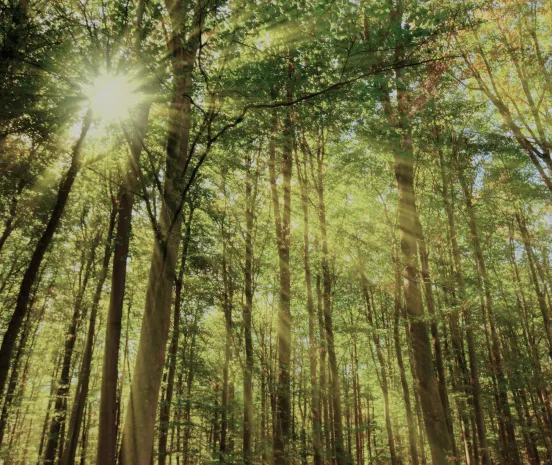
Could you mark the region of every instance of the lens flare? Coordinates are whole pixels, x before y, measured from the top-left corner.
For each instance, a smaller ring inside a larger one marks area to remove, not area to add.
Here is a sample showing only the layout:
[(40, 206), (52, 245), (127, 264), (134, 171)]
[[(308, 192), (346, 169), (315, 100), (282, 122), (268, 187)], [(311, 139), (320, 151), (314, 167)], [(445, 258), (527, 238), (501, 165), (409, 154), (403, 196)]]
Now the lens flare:
[(91, 108), (95, 116), (111, 121), (127, 117), (131, 108), (138, 102), (138, 97), (130, 83), (123, 76), (104, 75), (97, 78), (87, 93)]

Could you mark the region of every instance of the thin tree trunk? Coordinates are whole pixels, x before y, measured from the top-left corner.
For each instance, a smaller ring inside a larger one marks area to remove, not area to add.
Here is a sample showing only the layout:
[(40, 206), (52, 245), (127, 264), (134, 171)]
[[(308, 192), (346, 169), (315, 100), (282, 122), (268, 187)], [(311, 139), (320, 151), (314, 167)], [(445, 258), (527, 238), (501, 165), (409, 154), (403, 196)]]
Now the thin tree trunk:
[(380, 384), (384, 400), (384, 413), (389, 451), (392, 465), (399, 465), (399, 461), (397, 457), (389, 407), (389, 392), (387, 370), (380, 339), (374, 321), (373, 311), (375, 310), (372, 303), (367, 279), (364, 273), (362, 261), (361, 262), (360, 276), (361, 286), (361, 290), (365, 301), (366, 309), (366, 314), (376, 351), (376, 355), (380, 368), (381, 375)]
[[(222, 235), (224, 243), (223, 248), (222, 268), (223, 290), (223, 307), (225, 322), (225, 355), (223, 371), (223, 379), (221, 409), (221, 429), (220, 452), (219, 460), (223, 463), (227, 461), (230, 452), (229, 441), (229, 424), (228, 415), (231, 410), (231, 396), (230, 365), (232, 357), (232, 340), (233, 324), (232, 320), (233, 302), (233, 291), (232, 272), (228, 262), (227, 241), (229, 240), (224, 223), (222, 229)], [(227, 220), (223, 218), (223, 223)]]
[[(26, 349), (30, 333), (34, 324), (31, 312), (27, 317), (23, 331), (19, 342), (17, 351), (13, 360), (13, 366), (8, 385), (6, 394), (4, 397), (4, 403), (2, 407), (2, 412), (0, 416), (0, 448), (2, 444), (7, 425), (8, 419), (12, 405), (16, 397), (16, 392), (17, 386), (20, 381), (19, 376), (23, 355)], [(41, 309), (39, 314), (36, 318), (37, 322), (36, 328), (34, 329), (33, 342), (40, 323), (42, 319), (46, 306), (46, 300)], [(30, 310), (32, 308), (36, 299), (36, 289), (34, 295), (29, 305)]]
[(146, 134), (149, 111), (149, 103), (139, 106), (135, 130), (130, 146), (132, 160), (118, 200), (118, 214), (114, 246), (113, 268), (111, 278), (111, 289), (107, 319), (100, 394), (98, 448), (97, 465), (114, 465), (117, 451), (117, 438), (118, 434), (117, 425), (117, 390), (120, 341), (127, 270), (127, 262), (131, 233), (132, 212), (134, 201), (134, 193), (137, 188), (137, 173), (142, 141)]
[[(447, 216), (455, 272), (455, 277), (458, 287), (460, 303), (466, 328), (466, 337), (468, 348), (470, 375), (470, 382), (471, 392), (468, 393), (473, 399), (479, 444), (479, 451), (481, 455), (483, 465), (490, 465), (491, 461), (488, 444), (486, 427), (481, 398), (481, 389), (480, 385), (476, 346), (471, 315), (471, 309), (467, 308), (466, 297), (466, 286), (464, 278), (461, 260), (460, 249), (458, 243), (455, 223), (453, 209), (449, 196), (448, 188), (449, 182), (447, 178), (443, 155), (442, 151), (439, 151), (441, 175), (443, 186), (443, 199)], [(460, 343), (458, 340), (456, 350), (460, 352)], [(457, 357), (462, 356), (459, 353)]]
[(92, 122), (92, 114), (90, 110), (85, 115), (79, 137), (72, 150), (71, 165), (61, 179), (56, 200), (46, 227), (35, 248), (29, 264), (24, 274), (19, 290), (14, 312), (7, 327), (0, 349), (0, 396), (4, 391), (7, 378), (10, 367), (10, 363), (17, 338), (24, 320), (27, 314), (32, 289), (37, 277), (46, 252), (52, 241), (59, 224), (67, 203), (69, 195), (81, 166), (81, 154), (84, 141)]
[(84, 352), (75, 393), (72, 410), (67, 430), (68, 434), (67, 440), (61, 462), (61, 465), (73, 465), (75, 462), (76, 452), (79, 440), (81, 426), (83, 422), (85, 406), (87, 401), (88, 396), (94, 341), (97, 316), (104, 284), (106, 280), (109, 269), (109, 264), (112, 253), (113, 238), (117, 209), (113, 206), (106, 236), (104, 252), (101, 269), (98, 276), (90, 314), (88, 330), (84, 348)]
[(95, 250), (97, 243), (95, 239), (95, 243), (91, 245), (91, 252), (85, 263), (84, 258), (81, 262), (81, 266), (85, 266), (83, 277), (75, 300), (75, 304), (71, 322), (66, 333), (62, 366), (58, 383), (53, 412), (44, 455), (44, 465), (53, 465), (56, 461), (56, 452), (61, 452), (63, 443), (63, 438), (62, 429), (64, 426), (66, 417), (67, 397), (69, 393), (71, 380), (70, 375), (74, 349), (78, 329), (82, 315), (82, 308), (85, 290), (86, 291), (94, 260)]
[(57, 377), (61, 364), (62, 359), (60, 355), (55, 358), (53, 373), (51, 379), (50, 393), (46, 412), (45, 419), (43, 424), (40, 443), (38, 453), (38, 458), (37, 465), (41, 465), (42, 461), (44, 445), (46, 444), (47, 439), (48, 427), (50, 423), (51, 408), (53, 403), (54, 397), (54, 393), (56, 389), (56, 381)]
[(291, 283), (290, 260), (291, 206), (291, 180), (293, 160), (291, 141), (291, 117), (288, 112), (285, 124), (281, 166), (283, 178), (283, 214), (280, 213), (280, 202), (276, 182), (276, 148), (274, 139), (277, 123), (276, 117), (273, 121), (273, 131), (269, 151), (269, 165), (270, 181), (273, 204), (277, 244), (279, 260), (279, 283), (278, 336), (277, 340), (278, 350), (278, 373), (276, 407), (275, 430), (273, 445), (274, 465), (286, 465), (290, 464), (289, 449), (291, 422), (290, 380), (291, 344)]
[[(318, 213), (321, 237), (322, 255), (323, 300), (325, 333), (329, 363), (331, 384), (330, 396), (332, 401), (333, 415), (334, 445), (337, 465), (346, 465), (348, 458), (344, 448), (341, 399), (339, 379), (339, 374), (334, 340), (331, 303), (331, 279), (327, 235), (326, 210), (324, 196), (323, 175), (324, 165), (324, 141), (320, 139), (316, 155), (317, 161), (317, 176), (316, 185), (318, 196)], [(319, 137), (323, 140), (323, 132)]]
[(400, 340), (400, 325), (399, 327), (402, 299), (401, 292), (400, 271), (398, 257), (396, 257), (395, 276), (395, 293), (394, 332), (394, 344), (398, 367), (399, 367), (400, 379), (403, 392), (407, 423), (411, 464), (415, 465), (419, 464), (417, 445), (417, 441), (416, 426), (413, 417), (410, 396), (410, 391), (407, 380), (404, 365)]
[(317, 302), (317, 309), (320, 343), (319, 341), (320, 359), (320, 396), (319, 409), (322, 415), (323, 412), (323, 422), (324, 426), (323, 431), (325, 451), (323, 456), (325, 465), (329, 465), (330, 461), (331, 461), (332, 449), (330, 438), (330, 433), (331, 427), (329, 417), (327, 390), (327, 379), (326, 375), (327, 371), (326, 354), (326, 340), (323, 314), (322, 301), (321, 282), (320, 275), (317, 275), (316, 280)]
[(191, 229), (194, 210), (193, 206), (190, 206), (190, 213), (186, 223), (186, 229), (181, 259), (179, 274), (175, 284), (175, 298), (173, 320), (173, 331), (169, 353), (169, 367), (167, 379), (167, 386), (164, 401), (160, 409), (160, 418), (158, 447), (159, 465), (165, 465), (168, 453), (167, 448), (168, 432), (169, 428), (171, 405), (173, 397), (175, 375), (179, 336), (180, 334), (180, 315), (182, 303), (182, 294), (184, 273), (191, 234)]
[(243, 319), (245, 346), (246, 357), (243, 377), (244, 400), (243, 447), (243, 459), (245, 465), (251, 465), (253, 460), (252, 451), (253, 411), (253, 385), (252, 381), (254, 364), (253, 353), (252, 330), (252, 317), (254, 290), (253, 285), (253, 259), (254, 255), (253, 244), (253, 232), (255, 209), (255, 193), (253, 187), (254, 183), (252, 169), (252, 157), (249, 153), (246, 159), (245, 202), (245, 216), (246, 222), (245, 245), (245, 267), (244, 271), (245, 289), (245, 304), (243, 308)]
[(539, 277), (537, 271), (538, 261), (534, 253), (531, 243), (531, 239), (523, 216), (518, 212), (516, 212), (516, 217), (518, 225), (522, 238), (528, 261), (531, 280), (534, 287), (537, 299), (542, 316), (548, 345), (548, 352), (551, 359), (552, 359), (552, 324), (550, 315), (550, 311), (547, 305), (545, 297), (546, 284), (544, 282), (542, 289), (539, 281)]
[(17, 183), (16, 191), (13, 195), (8, 208), (8, 216), (6, 221), (4, 225), (4, 229), (0, 238), (0, 254), (6, 241), (13, 231), (14, 229), (14, 223), (16, 219), (18, 201), (21, 193), (26, 184), (26, 180), (22, 179)]
[(191, 419), (191, 392), (195, 374), (194, 367), (195, 347), (195, 343), (197, 335), (197, 318), (199, 318), (197, 311), (194, 318), (194, 320), (190, 326), (192, 332), (189, 353), (187, 360), (188, 360), (188, 371), (186, 379), (186, 391), (185, 404), (184, 419), (185, 427), (183, 443), (183, 449), (184, 465), (188, 465), (190, 462), (190, 447), (189, 447), (192, 428)]
[(315, 335), (316, 320), (317, 320), (313, 297), (311, 272), (309, 254), (309, 236), (308, 179), (306, 165), (306, 156), (303, 160), (304, 166), (302, 170), (298, 158), (296, 159), (297, 171), (297, 176), (299, 180), (301, 191), (301, 198), (304, 224), (303, 233), (303, 249), (305, 280), (307, 296), (307, 307), (309, 327), (309, 347), (308, 354), (309, 360), (311, 395), (312, 436), (314, 459), (314, 465), (322, 465), (322, 458), (320, 400), (319, 389), (317, 383), (317, 346)]
[(353, 362), (354, 370), (353, 381), (354, 403), (356, 439), (356, 456), (358, 464), (364, 464), (364, 424), (362, 410), (362, 398), (359, 374), (359, 367), (357, 343), (356, 336), (353, 339)]
[(486, 314), (491, 333), (491, 353), (493, 370), (497, 385), (497, 391), (498, 414), (500, 419), (500, 423), (503, 427), (504, 444), (503, 444), (505, 456), (507, 463), (517, 464), (520, 460), (510, 408), (507, 393), (508, 388), (507, 383), (503, 370), (498, 335), (496, 329), (490, 283), (480, 241), (471, 194), (465, 178), (463, 166), (459, 162), (458, 167), (458, 177), (464, 196), (473, 246), (478, 270), (481, 277), (482, 290), (484, 294)]

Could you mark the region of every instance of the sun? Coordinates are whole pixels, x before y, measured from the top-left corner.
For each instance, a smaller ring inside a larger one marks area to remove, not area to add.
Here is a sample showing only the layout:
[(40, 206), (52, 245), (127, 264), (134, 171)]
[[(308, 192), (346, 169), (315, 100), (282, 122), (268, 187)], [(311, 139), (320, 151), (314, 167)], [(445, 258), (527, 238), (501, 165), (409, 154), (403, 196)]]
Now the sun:
[(139, 98), (130, 82), (124, 76), (102, 75), (97, 78), (87, 91), (87, 95), (94, 115), (103, 119), (110, 121), (125, 118), (133, 106), (138, 102)]

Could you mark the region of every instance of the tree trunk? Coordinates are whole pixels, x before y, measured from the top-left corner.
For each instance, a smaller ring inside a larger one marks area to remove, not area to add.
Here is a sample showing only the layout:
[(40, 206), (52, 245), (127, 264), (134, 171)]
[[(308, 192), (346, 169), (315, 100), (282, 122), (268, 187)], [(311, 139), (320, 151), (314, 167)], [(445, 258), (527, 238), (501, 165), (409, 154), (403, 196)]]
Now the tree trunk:
[(329, 418), (329, 414), (327, 394), (327, 379), (326, 375), (327, 371), (326, 354), (326, 340), (323, 314), (322, 301), (321, 282), (320, 275), (317, 275), (316, 279), (317, 301), (317, 311), (320, 340), (319, 344), (320, 356), (320, 390), (319, 409), (322, 415), (323, 412), (323, 422), (324, 426), (323, 431), (325, 451), (323, 456), (325, 465), (329, 465), (331, 460), (332, 448), (330, 438), (330, 431), (331, 427)]
[(419, 464), (417, 445), (417, 441), (416, 426), (413, 417), (410, 396), (410, 391), (407, 380), (404, 365), (400, 340), (400, 325), (399, 327), (402, 299), (401, 292), (400, 271), (398, 257), (396, 257), (395, 276), (395, 293), (394, 332), (394, 344), (398, 367), (399, 367), (400, 379), (403, 392), (407, 423), (411, 464), (415, 465)]
[(117, 392), (119, 353), (125, 290), (127, 269), (126, 269), (131, 233), (132, 212), (134, 201), (134, 193), (137, 188), (137, 171), (139, 167), (139, 158), (142, 147), (142, 140), (146, 135), (149, 110), (149, 103), (139, 106), (135, 130), (130, 145), (132, 160), (118, 200), (118, 214), (114, 248), (113, 266), (111, 280), (111, 290), (107, 320), (102, 370), (102, 378), (100, 394), (98, 447), (97, 465), (114, 465), (117, 451)]
[[(6, 394), (4, 398), (4, 403), (2, 407), (2, 412), (0, 418), (0, 447), (2, 445), (12, 404), (15, 399), (17, 386), (20, 381), (19, 376), (23, 355), (26, 350), (28, 341), (34, 322), (30, 313), (27, 317), (23, 331), (19, 342), (17, 351), (13, 360), (13, 366)], [(36, 317), (37, 323), (34, 333), (33, 340), (36, 335), (46, 307), (46, 302), (45, 302), (38, 316)], [(36, 290), (35, 295), (29, 305), (31, 310), (36, 299)]]
[(167, 446), (170, 417), (171, 405), (173, 397), (176, 368), (176, 364), (180, 331), (180, 316), (182, 301), (183, 280), (186, 263), (187, 254), (189, 247), (194, 208), (190, 205), (190, 214), (186, 223), (186, 229), (181, 259), (179, 274), (175, 284), (175, 298), (173, 320), (173, 331), (169, 353), (169, 367), (167, 379), (167, 386), (164, 401), (160, 409), (159, 439), (158, 446), (159, 465), (165, 465), (168, 453)]
[(0, 254), (6, 241), (13, 231), (17, 212), (17, 207), (19, 196), (23, 190), (24, 186), (26, 185), (26, 181), (22, 179), (18, 182), (15, 193), (13, 195), (8, 208), (8, 217), (4, 225), (4, 229), (0, 238)]
[[(339, 375), (335, 350), (331, 304), (331, 280), (327, 234), (326, 213), (325, 208), (323, 180), (324, 160), (324, 141), (320, 140), (316, 156), (317, 160), (317, 180), (316, 184), (318, 196), (318, 209), (322, 251), (322, 263), (321, 263), (323, 283), (323, 303), (325, 332), (330, 371), (331, 387), (330, 395), (332, 403), (333, 415), (334, 444), (336, 456), (336, 461), (337, 465), (347, 465), (348, 459), (344, 446), (342, 418), (341, 396), (340, 392)], [(319, 137), (323, 140), (323, 132)]]
[(389, 407), (389, 392), (387, 370), (380, 339), (375, 326), (373, 314), (374, 309), (370, 297), (369, 285), (363, 270), (361, 261), (360, 277), (362, 293), (366, 304), (366, 314), (372, 336), (376, 350), (376, 355), (380, 368), (381, 375), (380, 384), (384, 400), (384, 412), (389, 451), (392, 465), (399, 465), (399, 461), (397, 457)]
[[(223, 297), (222, 302), (225, 321), (225, 355), (223, 371), (223, 379), (221, 409), (221, 421), (220, 462), (224, 463), (229, 460), (230, 449), (229, 442), (229, 413), (232, 409), (231, 402), (231, 385), (230, 364), (232, 359), (233, 321), (232, 323), (233, 301), (233, 284), (232, 271), (228, 261), (227, 243), (229, 240), (229, 236), (223, 223), (222, 229), (223, 245), (222, 271), (223, 287)], [(225, 217), (229, 213), (225, 210)], [(226, 223), (226, 217), (222, 220)]]
[(20, 329), (27, 314), (31, 291), (37, 277), (46, 252), (52, 241), (59, 224), (67, 203), (69, 195), (81, 166), (81, 153), (85, 138), (92, 122), (92, 114), (90, 110), (85, 115), (81, 130), (80, 135), (72, 150), (71, 165), (60, 181), (57, 197), (46, 227), (35, 248), (29, 264), (24, 274), (19, 291), (14, 312), (9, 323), (0, 348), (0, 396), (4, 391), (9, 370), (11, 358)]
[[(479, 445), (483, 465), (491, 465), (491, 460), (489, 450), (485, 421), (481, 399), (481, 390), (480, 386), (476, 347), (471, 316), (471, 310), (467, 307), (466, 298), (466, 287), (463, 274), (460, 251), (457, 239), (457, 235), (452, 204), (449, 199), (448, 187), (449, 183), (446, 173), (442, 151), (439, 151), (441, 174), (443, 186), (443, 199), (447, 216), (453, 258), (455, 271), (455, 278), (458, 286), (460, 302), (466, 328), (466, 337), (468, 348), (470, 375), (470, 382), (471, 392), (467, 392), (471, 396), (473, 400)], [(460, 350), (460, 342), (456, 342), (457, 350)]]
[(74, 465), (80, 435), (80, 431), (84, 416), (85, 407), (88, 396), (94, 342), (96, 322), (102, 291), (109, 269), (109, 264), (112, 252), (113, 238), (117, 209), (113, 205), (107, 233), (105, 240), (105, 246), (101, 270), (98, 277), (90, 314), (88, 330), (84, 348), (84, 352), (75, 393), (68, 429), (68, 436), (61, 462), (61, 465)]
[[(274, 465), (288, 465), (290, 461), (288, 448), (290, 439), (291, 417), (290, 384), (291, 338), (291, 312), (290, 308), (291, 294), (290, 252), (291, 198), (291, 180), (293, 160), (291, 142), (291, 118), (289, 113), (286, 117), (281, 163), (283, 179), (283, 216), (280, 212), (280, 202), (276, 184), (276, 174), (275, 170), (276, 158), (275, 134), (272, 135), (269, 151), (269, 163), (270, 181), (274, 212), (276, 235), (279, 260), (279, 280), (280, 284), (278, 318), (278, 372), (274, 444), (273, 448), (274, 460)], [(277, 118), (273, 118), (273, 132), (275, 133), (277, 124)]]
[(54, 362), (54, 367), (51, 379), (50, 393), (44, 422), (42, 428), (40, 444), (39, 443), (38, 458), (37, 465), (40, 465), (42, 462), (43, 452), (44, 446), (48, 438), (47, 434), (50, 421), (51, 409), (53, 402), (54, 397), (54, 393), (56, 389), (56, 385), (55, 381), (57, 377), (60, 367), (62, 359), (60, 355), (56, 355), (56, 358)]
[[(414, 360), (415, 376), (422, 408), (425, 427), (434, 465), (446, 465), (451, 451), (451, 441), (439, 394), (438, 385), (433, 370), (433, 359), (428, 332), (428, 325), (425, 320), (420, 285), (420, 275), (417, 265), (417, 245), (416, 236), (418, 217), (415, 198), (414, 183), (414, 157), (411, 134), (406, 121), (409, 109), (407, 89), (404, 83), (404, 69), (396, 70), (396, 85), (398, 105), (398, 128), (402, 132), (400, 143), (396, 146), (395, 159), (395, 171), (399, 192), (399, 217), (400, 239), (403, 269), (404, 291), (406, 311), (409, 317), (409, 332), (411, 337)], [(401, 47), (397, 47), (397, 59), (405, 55)]]
[(81, 284), (76, 296), (74, 309), (72, 319), (65, 336), (64, 354), (55, 398), (54, 407), (45, 450), (44, 455), (44, 465), (53, 465), (56, 461), (56, 453), (63, 443), (63, 435), (61, 432), (64, 425), (66, 417), (67, 397), (69, 393), (71, 381), (70, 377), (73, 353), (77, 335), (77, 331), (82, 317), (82, 308), (84, 296), (88, 283), (94, 260), (95, 250), (98, 241), (91, 245), (90, 256), (86, 259), (81, 260), (81, 266), (85, 266), (84, 272)]
[(243, 459), (245, 465), (251, 465), (253, 461), (252, 450), (252, 432), (254, 427), (253, 420), (253, 383), (252, 383), (254, 363), (253, 352), (252, 329), (252, 317), (254, 290), (253, 285), (253, 261), (254, 257), (253, 240), (253, 231), (255, 212), (255, 196), (258, 171), (254, 176), (252, 172), (253, 166), (252, 156), (249, 154), (246, 159), (245, 202), (245, 215), (246, 223), (245, 246), (245, 267), (244, 271), (245, 287), (245, 304), (243, 308), (243, 319), (246, 359), (244, 369), (243, 390), (244, 388), (244, 414), (243, 437)]
[(297, 171), (297, 175), (300, 185), (304, 225), (303, 234), (303, 249), (305, 280), (307, 296), (307, 306), (309, 329), (309, 348), (308, 353), (309, 361), (311, 394), (312, 436), (314, 459), (314, 465), (322, 465), (322, 459), (320, 400), (319, 389), (317, 383), (317, 345), (315, 337), (315, 328), (317, 320), (313, 297), (311, 272), (309, 254), (309, 229), (308, 188), (308, 179), (306, 165), (306, 156), (303, 160), (304, 166), (302, 170), (298, 158), (296, 159)]
[(502, 361), (498, 336), (496, 329), (490, 283), (480, 241), (471, 194), (466, 181), (464, 173), (464, 169), (461, 162), (458, 165), (458, 177), (464, 196), (468, 218), (468, 222), (478, 270), (481, 277), (482, 292), (484, 293), (486, 314), (491, 333), (491, 353), (493, 370), (498, 389), (497, 396), (499, 423), (503, 429), (504, 443), (504, 452), (507, 463), (515, 464), (519, 463), (520, 459), (507, 393), (508, 388), (507, 381), (503, 372)]
[[(191, 124), (191, 102), (188, 96), (192, 89), (192, 75), (199, 43), (199, 36), (204, 17), (203, 5), (200, 0), (195, 6), (190, 37), (184, 42), (183, 31), (186, 12), (180, 3), (170, 12), (173, 31), (170, 47), (175, 80), (175, 92), (171, 106), (169, 122), (164, 192), (159, 224), (152, 256), (145, 308), (126, 417), (122, 440), (121, 465), (150, 465), (154, 435), (154, 427), (169, 330), (173, 288), (181, 231), (182, 218), (180, 208), (186, 191), (182, 187), (186, 172)], [(99, 461), (98, 465), (113, 465), (112, 463)]]
[(528, 261), (531, 279), (536, 293), (540, 311), (543, 317), (543, 321), (547, 339), (549, 356), (552, 360), (552, 324), (550, 315), (550, 311), (547, 305), (545, 297), (546, 289), (546, 285), (544, 282), (542, 290), (539, 281), (539, 277), (537, 271), (538, 262), (531, 245), (531, 239), (523, 216), (518, 212), (516, 212), (516, 218), (526, 253)]
[(418, 226), (418, 243), (421, 266), (421, 274), (423, 281), (424, 292), (428, 313), (432, 319), (430, 325), (437, 372), (437, 379), (440, 396), (451, 439), (453, 457), (457, 457), (457, 451), (454, 436), (453, 427), (447, 388), (441, 343), (438, 325), (436, 320), (435, 303), (433, 295), (432, 285), (429, 266), (429, 253), (427, 248), (421, 223), (418, 216), (417, 220)]

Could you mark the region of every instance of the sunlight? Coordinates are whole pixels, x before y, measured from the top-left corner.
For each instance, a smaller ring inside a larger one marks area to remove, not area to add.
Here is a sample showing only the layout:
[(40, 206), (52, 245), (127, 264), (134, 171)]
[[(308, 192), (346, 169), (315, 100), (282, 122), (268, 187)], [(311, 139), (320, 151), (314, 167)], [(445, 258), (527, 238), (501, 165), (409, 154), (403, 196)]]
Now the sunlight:
[(92, 110), (96, 116), (106, 120), (114, 120), (126, 117), (133, 106), (137, 103), (138, 97), (134, 91), (131, 84), (123, 76), (103, 75), (97, 78), (87, 93), (91, 106)]

